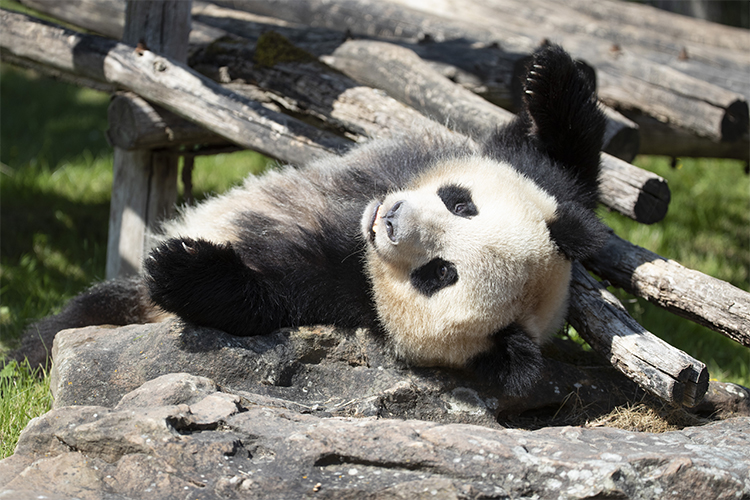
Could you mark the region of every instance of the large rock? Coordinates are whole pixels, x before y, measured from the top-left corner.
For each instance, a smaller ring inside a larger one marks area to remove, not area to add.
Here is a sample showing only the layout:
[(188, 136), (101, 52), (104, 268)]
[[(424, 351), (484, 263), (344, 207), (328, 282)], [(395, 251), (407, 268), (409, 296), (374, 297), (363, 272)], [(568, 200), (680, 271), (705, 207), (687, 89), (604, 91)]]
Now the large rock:
[[(176, 320), (154, 325), (135, 325), (119, 328), (92, 327), (65, 331), (57, 335), (53, 347), (52, 389), (55, 408), (73, 405), (115, 406), (122, 396), (152, 379), (168, 373), (183, 372), (211, 378), (224, 389), (257, 401), (267, 397), (286, 400), (289, 408), (329, 416), (370, 416), (411, 418), (443, 422), (472, 423), (498, 427), (506, 424), (532, 426), (582, 423), (623, 404), (642, 400), (647, 397), (638, 387), (593, 352), (585, 352), (572, 342), (555, 341), (546, 351), (545, 373), (541, 382), (525, 398), (508, 398), (498, 386), (476, 379), (469, 373), (452, 370), (407, 368), (386, 355), (384, 346), (365, 329), (353, 331), (324, 327), (287, 329), (265, 336), (238, 338), (219, 331), (184, 325)], [(710, 390), (698, 410), (703, 415), (750, 415), (750, 391), (739, 386), (712, 382)]]
[(661, 434), (638, 433), (608, 428), (552, 427), (534, 431), (395, 419), (324, 417), (287, 408), (287, 403), (266, 395), (264, 402), (250, 402), (240, 394), (220, 391), (212, 380), (187, 374), (169, 374), (150, 381), (124, 396), (116, 407), (78, 406), (58, 408), (32, 421), (23, 432), (14, 455), (0, 462), (0, 498), (25, 499), (39, 498), (124, 499), (157, 498), (325, 498), (329, 499), (494, 498), (750, 498), (750, 418), (743, 417)]
[(569, 422), (572, 414), (584, 408), (600, 412), (644, 396), (638, 387), (591, 353), (556, 353), (558, 358), (586, 357), (584, 369), (551, 357), (546, 360), (545, 377), (526, 398), (506, 398), (501, 387), (476, 379), (469, 373), (453, 370), (407, 368), (386, 355), (383, 345), (366, 330), (349, 331), (327, 327), (287, 329), (265, 336), (238, 338), (218, 331), (189, 326), (173, 321), (154, 325), (136, 325), (112, 329), (93, 327), (61, 332), (56, 338), (53, 348), (52, 390), (55, 408), (74, 405), (115, 406), (122, 396), (152, 379), (168, 373), (183, 372), (211, 378), (224, 389), (252, 400), (268, 397), (285, 400), (290, 408), (326, 416), (372, 416), (409, 418), (445, 422), (473, 423), (498, 427), (498, 416), (505, 419), (532, 409), (541, 414), (557, 415), (557, 423)]

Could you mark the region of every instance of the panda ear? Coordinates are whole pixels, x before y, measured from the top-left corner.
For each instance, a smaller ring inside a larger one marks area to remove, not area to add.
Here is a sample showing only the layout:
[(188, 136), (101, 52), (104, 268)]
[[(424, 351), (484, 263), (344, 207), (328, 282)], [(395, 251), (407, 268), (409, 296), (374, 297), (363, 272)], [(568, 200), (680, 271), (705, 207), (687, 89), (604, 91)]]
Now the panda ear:
[(555, 213), (555, 218), (547, 223), (550, 237), (555, 243), (562, 254), (569, 260), (583, 260), (595, 254), (606, 242), (609, 236), (609, 230), (598, 218), (593, 212), (574, 202), (564, 202), (559, 205)]
[(595, 83), (582, 63), (576, 63), (559, 45), (548, 45), (535, 52), (528, 65), (522, 93), (523, 112), (529, 123), (528, 134), (533, 143), (583, 182), (596, 185), (599, 168), (599, 155), (602, 145), (605, 123), (605, 118), (599, 107), (595, 91)]

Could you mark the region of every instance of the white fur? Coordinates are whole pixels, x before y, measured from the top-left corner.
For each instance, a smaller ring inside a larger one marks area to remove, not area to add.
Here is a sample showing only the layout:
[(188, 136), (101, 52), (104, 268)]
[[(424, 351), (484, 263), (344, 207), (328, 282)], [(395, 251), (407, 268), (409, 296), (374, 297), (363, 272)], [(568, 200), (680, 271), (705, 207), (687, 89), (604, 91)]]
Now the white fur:
[[(554, 198), (509, 166), (479, 157), (447, 161), (426, 172), (414, 182), (411, 189), (390, 194), (383, 201), (383, 209), (376, 215), (374, 244), (368, 246), (366, 267), (372, 283), (377, 312), (399, 355), (415, 364), (462, 366), (473, 357), (489, 348), (491, 335), (513, 322), (520, 323), (535, 342), (542, 343), (560, 325), (565, 313), (571, 265), (557, 250), (550, 238), (547, 223), (554, 219), (557, 204)], [(410, 282), (410, 273), (438, 256), (455, 264), (459, 277), (457, 282), (428, 297), (416, 290)], [(437, 194), (439, 187), (454, 183), (469, 189), (479, 213), (469, 219), (451, 214)], [(383, 228), (383, 214), (398, 201), (405, 201), (417, 210), (408, 211), (404, 237), (394, 245)], [(369, 230), (373, 206), (363, 215), (363, 229)]]

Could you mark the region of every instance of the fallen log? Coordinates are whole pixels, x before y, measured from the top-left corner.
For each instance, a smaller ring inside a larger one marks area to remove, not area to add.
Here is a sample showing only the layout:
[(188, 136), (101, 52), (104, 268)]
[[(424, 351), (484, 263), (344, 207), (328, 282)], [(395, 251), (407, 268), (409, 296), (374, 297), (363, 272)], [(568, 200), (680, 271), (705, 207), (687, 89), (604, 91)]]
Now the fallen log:
[[(623, 11), (623, 2), (602, 2), (603, 6), (590, 7), (591, 2), (563, 2), (551, 0), (491, 0), (479, 2), (468, 0), (461, 3), (460, 14), (464, 19), (497, 20), (506, 28), (537, 38), (552, 37), (565, 43), (569, 38), (584, 36), (609, 46), (615, 45), (659, 66), (668, 66), (685, 74), (743, 95), (746, 100), (750, 99), (750, 89), (747, 84), (747, 76), (750, 72), (750, 58), (746, 50), (750, 43), (750, 33), (745, 30), (668, 13), (649, 6), (638, 6), (644, 17), (627, 19), (614, 18), (611, 13)], [(712, 33), (711, 37), (703, 38), (704, 33)], [(694, 27), (695, 32), (691, 33), (687, 26)], [(658, 17), (660, 25), (652, 21)], [(437, 10), (433, 4), (431, 13)]]
[[(596, 2), (591, 2), (587, 0), (565, 0), (564, 4), (578, 12), (587, 14), (596, 21), (621, 28), (625, 26), (637, 26), (640, 31), (672, 38), (746, 53), (750, 34), (745, 30), (697, 19), (675, 15), (653, 7), (636, 3), (607, 0), (600, 0)], [(664, 43), (661, 38), (658, 43)]]
[[(736, 141), (747, 132), (749, 121), (747, 100), (742, 96), (645, 60), (629, 57), (613, 60), (612, 43), (591, 37), (581, 36), (566, 36), (559, 40), (574, 56), (592, 64), (600, 74), (600, 95), (614, 108), (638, 109), (646, 113), (652, 112), (644, 103), (653, 106), (659, 118), (716, 141)], [(357, 35), (400, 39), (437, 41), (459, 39), (487, 43), (499, 43), (509, 50), (528, 54), (547, 33), (540, 31), (526, 32), (519, 28), (513, 16), (479, 15), (472, 9), (457, 8), (455, 4), (440, 4), (443, 8), (432, 6), (429, 12), (415, 10), (407, 0), (395, 0), (388, 2), (365, 0), (339, 0), (335, 2), (325, 2), (317, 0), (276, 0), (269, 2), (254, 0), (216, 0), (219, 4), (317, 27), (345, 30)], [(434, 14), (436, 7), (442, 16)]]
[(686, 130), (659, 121), (652, 117), (636, 112), (626, 112), (627, 117), (638, 125), (640, 132), (640, 153), (648, 155), (660, 155), (674, 157), (694, 157), (727, 158), (750, 161), (750, 140), (746, 134), (741, 140), (732, 143), (724, 142), (715, 142), (705, 137), (698, 137)]
[(750, 294), (723, 281), (684, 267), (678, 263), (635, 245), (612, 234), (604, 248), (594, 257), (585, 263), (586, 267), (602, 278), (633, 295), (643, 298), (679, 316), (684, 317), (720, 333), (750, 348)]
[(620, 302), (601, 284), (589, 276), (581, 264), (574, 262), (568, 321), (592, 348), (604, 356), (613, 366), (638, 383), (641, 387), (667, 401), (692, 408), (699, 403), (708, 389), (709, 376), (705, 365), (647, 331), (630, 316)]
[(38, 21), (22, 14), (0, 11), (0, 55), (9, 54), (17, 58), (35, 61), (61, 71), (112, 84), (119, 88), (131, 90), (145, 98), (218, 134), (235, 143), (273, 157), (283, 157), (286, 161), (297, 163), (332, 154), (349, 146), (349, 142), (285, 115), (268, 110), (259, 103), (251, 101), (223, 88), (218, 84), (186, 67), (146, 50), (139, 51), (130, 46), (92, 35), (86, 35)]

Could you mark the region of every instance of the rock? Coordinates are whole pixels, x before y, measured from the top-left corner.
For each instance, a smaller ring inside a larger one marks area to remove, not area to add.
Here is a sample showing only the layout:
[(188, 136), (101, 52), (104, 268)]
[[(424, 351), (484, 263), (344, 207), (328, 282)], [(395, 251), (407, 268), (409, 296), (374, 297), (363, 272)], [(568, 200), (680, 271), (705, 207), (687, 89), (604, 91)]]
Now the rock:
[[(125, 394), (164, 374), (180, 372), (214, 379), (218, 387), (262, 405), (269, 397), (295, 411), (328, 416), (369, 416), (411, 418), (434, 421), (478, 424), (499, 427), (498, 419), (531, 425), (542, 416), (548, 420), (556, 414), (556, 424), (586, 420), (583, 411), (606, 412), (614, 406), (645, 396), (635, 384), (589, 353), (583, 369), (548, 356), (545, 379), (525, 398), (507, 398), (501, 388), (476, 379), (469, 373), (453, 370), (407, 368), (386, 355), (380, 342), (365, 330), (350, 331), (325, 327), (286, 329), (267, 336), (239, 338), (218, 331), (189, 326), (173, 321), (153, 325), (134, 325), (115, 329), (92, 327), (59, 332), (53, 347), (52, 389), (55, 408), (74, 405), (115, 406)], [(159, 404), (173, 404), (144, 385), (143, 392), (128, 396)], [(202, 380), (197, 387), (185, 387), (187, 393), (205, 394), (205, 390), (215, 390)], [(518, 420), (518, 416), (533, 409), (536, 414), (528, 421)]]
[[(662, 434), (638, 433), (609, 428), (549, 427), (535, 431), (497, 428), (476, 425), (368, 417), (346, 418), (290, 410), (287, 401), (261, 394), (262, 402), (252, 402), (238, 393), (213, 390), (212, 381), (190, 374), (171, 374), (156, 378), (124, 396), (117, 406), (61, 406), (32, 421), (23, 432), (14, 455), (0, 462), (0, 498), (60, 498), (103, 499), (157, 498), (320, 498), (329, 499), (406, 498), (705, 498), (750, 498), (750, 418), (741, 417)], [(158, 404), (147, 404), (147, 393), (157, 394)], [(480, 405), (467, 396), (464, 402), (472, 407)]]

